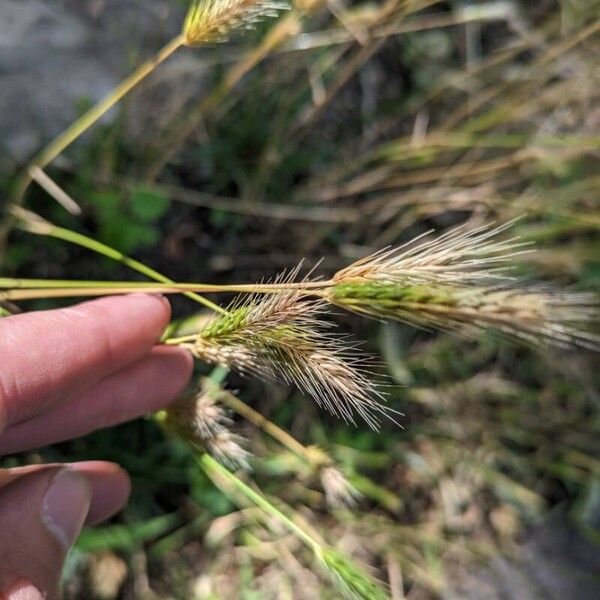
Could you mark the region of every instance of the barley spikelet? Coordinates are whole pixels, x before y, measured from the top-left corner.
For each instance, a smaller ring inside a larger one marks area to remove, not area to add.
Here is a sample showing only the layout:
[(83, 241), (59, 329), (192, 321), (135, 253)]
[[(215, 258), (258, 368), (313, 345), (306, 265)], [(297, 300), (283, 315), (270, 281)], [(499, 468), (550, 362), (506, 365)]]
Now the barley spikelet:
[(428, 232), (397, 248), (386, 249), (358, 261), (336, 273), (333, 280), (339, 283), (360, 281), (412, 284), (433, 282), (468, 283), (505, 279), (508, 263), (516, 256), (526, 252), (524, 243), (515, 238), (505, 240), (497, 239), (499, 235), (511, 226), (514, 220), (498, 227), (486, 225), (471, 229), (466, 225), (459, 226), (436, 238), (427, 239)]
[(361, 495), (352, 485), (341, 471), (337, 468), (333, 466), (327, 466), (322, 469), (321, 474), (321, 484), (325, 493), (326, 503), (332, 508), (350, 508), (356, 505), (357, 500)]
[(207, 451), (226, 466), (232, 468), (250, 469), (249, 459), (251, 455), (246, 449), (246, 441), (242, 436), (235, 434), (230, 431), (233, 421), (225, 409), (219, 402), (219, 395), (220, 389), (215, 390), (211, 388), (209, 379), (201, 383), (197, 396), (180, 398), (166, 410), (166, 426), (195, 447), (203, 451)]
[(279, 11), (288, 8), (286, 3), (273, 0), (194, 0), (186, 17), (183, 30), (186, 46), (192, 46), (226, 40), (229, 33), (236, 29), (245, 28), (250, 28), (265, 17), (275, 17)]
[(485, 226), (472, 230), (459, 227), (433, 240), (424, 241), (420, 238), (398, 249), (387, 250), (361, 260), (338, 272), (333, 279), (333, 284), (323, 295), (329, 302), (356, 313), (445, 330), (455, 330), (472, 335), (483, 329), (491, 329), (531, 343), (546, 341), (563, 347), (578, 346), (598, 350), (600, 346), (597, 336), (584, 330), (598, 315), (598, 298), (592, 294), (562, 293), (535, 286), (519, 287), (504, 272), (509, 261), (525, 251), (518, 239), (496, 240), (497, 235), (507, 229), (509, 223), (499, 227)]
[(310, 299), (296, 290), (260, 297), (253, 297), (235, 302), (226, 315), (218, 317), (200, 331), (192, 351), (196, 357), (206, 362), (223, 365), (245, 373), (295, 384), (330, 412), (350, 422), (354, 422), (354, 415), (358, 413), (373, 429), (378, 426), (380, 416), (391, 412), (379, 403), (382, 397), (364, 369), (366, 362), (364, 357), (341, 336), (330, 333), (332, 325), (320, 318), (327, 303), (320, 299)]
[(348, 557), (342, 553), (332, 548), (325, 548), (319, 556), (330, 576), (335, 582), (344, 595), (350, 600), (389, 600), (390, 597), (377, 580), (372, 577), (356, 564)]

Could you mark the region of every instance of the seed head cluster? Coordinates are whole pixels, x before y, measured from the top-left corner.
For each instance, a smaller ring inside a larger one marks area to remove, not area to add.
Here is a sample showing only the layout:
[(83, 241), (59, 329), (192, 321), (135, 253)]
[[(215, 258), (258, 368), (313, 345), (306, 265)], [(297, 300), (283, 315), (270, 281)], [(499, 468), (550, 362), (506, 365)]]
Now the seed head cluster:
[(326, 466), (321, 471), (320, 477), (327, 504), (332, 508), (350, 508), (354, 506), (360, 496), (359, 492), (355, 489), (342, 472), (336, 466)]
[(179, 398), (167, 411), (167, 418), (166, 425), (184, 439), (201, 450), (210, 452), (214, 457), (228, 467), (249, 470), (249, 463), (250, 453), (245, 449), (246, 441), (242, 436), (232, 433), (230, 429), (233, 424), (233, 420), (219, 401), (219, 389), (207, 379), (200, 383), (200, 389), (196, 396)]
[[(534, 344), (546, 342), (565, 347), (577, 346), (600, 350), (599, 338), (585, 327), (597, 318), (598, 298), (591, 294), (558, 292), (538, 286), (519, 286), (505, 271), (516, 256), (528, 251), (518, 238), (503, 239), (499, 237), (512, 223), (497, 227), (488, 225), (472, 229), (461, 226), (435, 239), (420, 237), (399, 248), (385, 250), (358, 261), (336, 273), (330, 280), (296, 280), (300, 267), (277, 278), (273, 284), (257, 284), (255, 294), (240, 296), (224, 315), (216, 317), (198, 333), (190, 349), (197, 358), (209, 363), (222, 365), (240, 372), (294, 384), (314, 398), (321, 407), (351, 423), (357, 414), (376, 430), (382, 416), (392, 419), (392, 411), (381, 403), (382, 398), (367, 367), (368, 361), (355, 345), (332, 330), (333, 324), (322, 317), (330, 304), (363, 315), (405, 322), (413, 325), (455, 331), (472, 336), (483, 330), (491, 330)], [(322, 481), (329, 500), (335, 504), (342, 495), (352, 496), (348, 490), (338, 494), (334, 489), (341, 479), (334, 473), (326, 473)]]
[(183, 31), (186, 45), (191, 46), (222, 41), (234, 30), (242, 28), (249, 28), (266, 17), (276, 17), (279, 11), (288, 8), (286, 3), (273, 0), (194, 0), (188, 12), (184, 25)]
[(223, 365), (241, 372), (295, 384), (330, 412), (353, 423), (356, 413), (371, 426), (377, 428), (380, 417), (389, 413), (380, 402), (382, 398), (365, 369), (368, 360), (342, 337), (331, 332), (332, 324), (321, 318), (326, 304), (323, 300), (308, 298), (295, 289), (276, 294), (239, 300), (229, 309), (228, 314), (217, 318), (200, 331), (192, 350), (196, 357), (206, 362)]
[(438, 238), (379, 253), (361, 260), (338, 272), (324, 295), (328, 301), (347, 310), (365, 315), (400, 321), (415, 325), (462, 332), (471, 335), (483, 329), (491, 329), (534, 344), (545, 341), (562, 346), (577, 346), (598, 349), (600, 345), (597, 337), (583, 329), (597, 314), (598, 300), (591, 294), (561, 293), (536, 286), (525, 287), (517, 285), (505, 273), (507, 262), (525, 251), (518, 239), (496, 240), (496, 236), (506, 229), (506, 225), (497, 228), (485, 227), (469, 231), (461, 226)]

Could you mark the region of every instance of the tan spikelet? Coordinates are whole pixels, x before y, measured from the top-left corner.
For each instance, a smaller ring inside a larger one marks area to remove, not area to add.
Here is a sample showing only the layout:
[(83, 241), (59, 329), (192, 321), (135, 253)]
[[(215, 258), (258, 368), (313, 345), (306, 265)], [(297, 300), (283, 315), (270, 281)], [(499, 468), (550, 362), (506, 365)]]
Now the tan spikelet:
[(469, 283), (487, 281), (494, 279), (504, 279), (507, 266), (516, 256), (528, 251), (525, 244), (514, 237), (506, 240), (500, 239), (500, 235), (515, 222), (512, 221), (497, 227), (489, 224), (474, 228), (470, 228), (465, 225), (457, 227), (438, 237), (430, 238), (430, 232), (426, 232), (400, 247), (383, 250), (358, 261), (336, 273), (333, 281), (340, 283), (361, 280), (376, 282), (417, 283), (432, 282)]
[(222, 41), (234, 30), (242, 28), (248, 28), (266, 17), (275, 17), (279, 11), (288, 8), (287, 4), (273, 0), (194, 0), (188, 12), (184, 25), (183, 31), (186, 45), (191, 46)]
[(218, 317), (200, 331), (192, 351), (197, 357), (206, 362), (221, 364), (245, 373), (276, 379), (296, 385), (315, 399), (320, 406), (350, 422), (354, 422), (354, 415), (358, 414), (374, 428), (378, 426), (380, 416), (390, 413), (380, 402), (382, 397), (364, 368), (367, 363), (364, 357), (341, 336), (331, 334), (332, 324), (322, 319), (322, 314), (327, 304), (323, 299), (311, 299), (302, 295), (301, 290), (291, 290), (268, 296), (252, 297), (236, 301), (225, 316)]
[(497, 227), (486, 225), (473, 230), (462, 226), (431, 240), (420, 237), (400, 248), (387, 250), (358, 261), (335, 274), (333, 283), (323, 295), (329, 302), (356, 313), (406, 322), (415, 325), (462, 332), (471, 335), (488, 328), (535, 344), (545, 341), (561, 346), (578, 346), (598, 350), (600, 346), (599, 338), (588, 330), (591, 322), (597, 319), (599, 301), (593, 294), (560, 292), (535, 285), (517, 285), (505, 272), (508, 263), (525, 250), (518, 238), (498, 239), (513, 222)]

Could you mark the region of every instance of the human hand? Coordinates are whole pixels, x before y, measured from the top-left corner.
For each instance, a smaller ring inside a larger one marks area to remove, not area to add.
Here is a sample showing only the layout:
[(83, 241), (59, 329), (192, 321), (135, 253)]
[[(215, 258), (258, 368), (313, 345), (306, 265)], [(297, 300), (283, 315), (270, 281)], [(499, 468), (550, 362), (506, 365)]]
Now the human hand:
[[(186, 385), (192, 373), (192, 360), (188, 353), (178, 348), (155, 345), (171, 317), (169, 303), (160, 296), (136, 295), (106, 298), (59, 310), (36, 312), (0, 319), (0, 455), (31, 449), (83, 435), (157, 410), (168, 404)], [(70, 464), (35, 465), (0, 471), (0, 597), (9, 600), (56, 599), (64, 559), (84, 524), (95, 524), (109, 517), (122, 508), (129, 496), (130, 484), (127, 474), (115, 464), (99, 461)]]

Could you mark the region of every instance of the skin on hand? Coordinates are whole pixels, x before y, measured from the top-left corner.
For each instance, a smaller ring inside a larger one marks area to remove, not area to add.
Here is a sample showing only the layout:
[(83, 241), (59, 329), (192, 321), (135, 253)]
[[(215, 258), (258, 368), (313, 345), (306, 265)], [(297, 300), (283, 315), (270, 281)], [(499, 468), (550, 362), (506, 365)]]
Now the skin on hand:
[[(75, 437), (155, 411), (169, 404), (184, 388), (192, 374), (192, 360), (187, 351), (156, 345), (170, 318), (170, 306), (163, 297), (137, 294), (129, 296), (106, 298), (59, 310), (28, 313), (0, 320), (0, 455), (31, 449)], [(84, 523), (97, 524), (121, 509), (129, 496), (130, 484), (127, 474), (117, 465), (100, 461), (64, 465), (37, 465), (0, 471), (0, 600), (58, 599), (58, 583), (65, 556)]]

